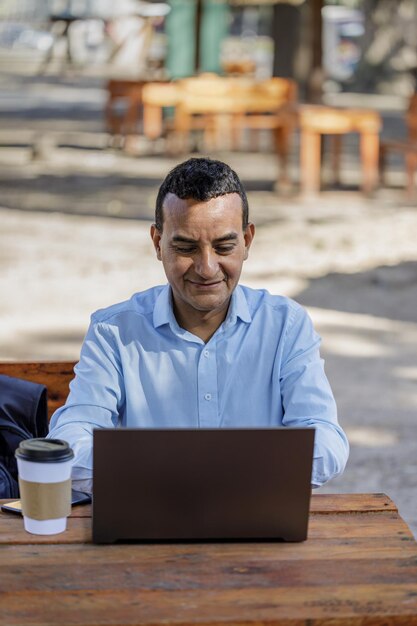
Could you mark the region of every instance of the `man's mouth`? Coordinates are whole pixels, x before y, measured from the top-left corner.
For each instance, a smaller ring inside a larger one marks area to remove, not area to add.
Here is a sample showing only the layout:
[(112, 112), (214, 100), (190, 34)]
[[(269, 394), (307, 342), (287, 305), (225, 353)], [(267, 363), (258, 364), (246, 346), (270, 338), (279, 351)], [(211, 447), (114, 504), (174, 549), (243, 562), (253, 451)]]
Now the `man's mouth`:
[(219, 279), (219, 280), (207, 282), (196, 281), (190, 280), (188, 282), (195, 287), (201, 289), (208, 289), (213, 288), (219, 285), (223, 282), (224, 282), (224, 279)]

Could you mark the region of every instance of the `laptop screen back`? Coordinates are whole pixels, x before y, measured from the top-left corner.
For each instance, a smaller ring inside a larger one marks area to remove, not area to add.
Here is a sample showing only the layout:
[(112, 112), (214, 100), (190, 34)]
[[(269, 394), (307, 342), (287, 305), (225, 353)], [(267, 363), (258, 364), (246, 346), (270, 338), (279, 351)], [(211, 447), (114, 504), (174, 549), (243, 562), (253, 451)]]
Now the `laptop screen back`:
[(165, 541), (272, 539), (299, 541), (306, 539), (307, 534), (314, 438), (314, 429), (295, 428), (251, 429), (128, 429), (95, 429), (94, 434), (93, 461), (93, 540), (98, 543), (126, 540)]

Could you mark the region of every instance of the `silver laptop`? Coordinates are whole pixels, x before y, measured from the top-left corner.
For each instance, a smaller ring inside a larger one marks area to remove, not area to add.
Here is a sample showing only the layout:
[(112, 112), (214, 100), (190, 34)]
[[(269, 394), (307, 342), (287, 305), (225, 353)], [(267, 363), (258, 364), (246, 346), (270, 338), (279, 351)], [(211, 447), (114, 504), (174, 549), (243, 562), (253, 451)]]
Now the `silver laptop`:
[(95, 429), (93, 437), (93, 541), (98, 544), (119, 541), (145, 541), (274, 540), (301, 541), (307, 539), (314, 437), (314, 428), (237, 429)]

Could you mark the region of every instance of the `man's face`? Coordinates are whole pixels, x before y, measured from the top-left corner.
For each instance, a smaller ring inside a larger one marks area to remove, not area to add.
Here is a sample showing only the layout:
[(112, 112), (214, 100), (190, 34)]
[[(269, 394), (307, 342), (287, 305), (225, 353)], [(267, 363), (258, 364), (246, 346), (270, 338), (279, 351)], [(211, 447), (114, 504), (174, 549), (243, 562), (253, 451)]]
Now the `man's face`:
[(178, 320), (186, 329), (189, 322), (195, 322), (199, 315), (202, 319), (211, 313), (225, 317), (231, 295), (237, 284), (240, 276), (243, 262), (247, 257), (254, 234), (254, 226), (250, 223), (243, 232), (242, 225), (242, 206), (240, 197), (236, 192), (205, 201), (190, 199), (183, 200), (172, 194), (167, 194), (163, 206), (164, 221), (162, 234), (152, 225), (151, 234), (158, 259), (162, 261), (166, 275), (172, 289), (175, 309)]

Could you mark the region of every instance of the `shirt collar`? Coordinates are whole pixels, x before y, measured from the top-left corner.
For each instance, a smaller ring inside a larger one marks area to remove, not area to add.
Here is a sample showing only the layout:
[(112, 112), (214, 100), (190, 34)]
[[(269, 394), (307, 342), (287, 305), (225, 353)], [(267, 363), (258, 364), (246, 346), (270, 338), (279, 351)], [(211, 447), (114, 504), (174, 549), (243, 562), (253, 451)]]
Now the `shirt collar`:
[(246, 323), (251, 323), (252, 319), (249, 309), (247, 300), (244, 291), (238, 284), (237, 286), (232, 294), (231, 300), (228, 312), (224, 324), (226, 326), (230, 326), (235, 324), (238, 317), (242, 321)]
[[(173, 327), (179, 327), (173, 312), (171, 289), (168, 283), (160, 292), (156, 300), (153, 313), (153, 322), (155, 329), (167, 323)], [(230, 326), (236, 324), (237, 318), (246, 323), (250, 323), (252, 319), (249, 309), (246, 297), (242, 288), (238, 285), (232, 294), (231, 300), (227, 316), (224, 322), (224, 326)]]
[(175, 317), (173, 311), (171, 293), (171, 289), (169, 283), (163, 287), (158, 296), (155, 303), (153, 314), (153, 322), (155, 329), (165, 324), (173, 324), (173, 322), (176, 322)]

